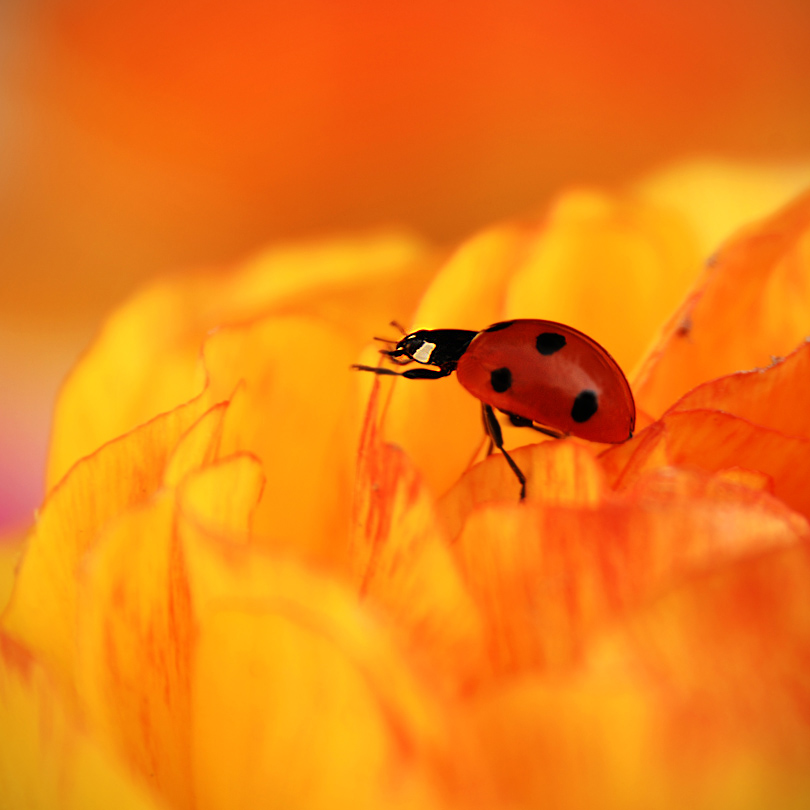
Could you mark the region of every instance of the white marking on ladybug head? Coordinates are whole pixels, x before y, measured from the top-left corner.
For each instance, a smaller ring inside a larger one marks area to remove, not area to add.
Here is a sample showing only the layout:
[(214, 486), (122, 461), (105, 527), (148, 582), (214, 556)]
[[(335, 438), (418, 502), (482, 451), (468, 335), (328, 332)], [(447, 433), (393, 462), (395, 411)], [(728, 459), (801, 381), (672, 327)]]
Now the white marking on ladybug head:
[(425, 340), (418, 349), (412, 355), (413, 359), (419, 363), (426, 364), (430, 362), (431, 355), (436, 347), (436, 345)]

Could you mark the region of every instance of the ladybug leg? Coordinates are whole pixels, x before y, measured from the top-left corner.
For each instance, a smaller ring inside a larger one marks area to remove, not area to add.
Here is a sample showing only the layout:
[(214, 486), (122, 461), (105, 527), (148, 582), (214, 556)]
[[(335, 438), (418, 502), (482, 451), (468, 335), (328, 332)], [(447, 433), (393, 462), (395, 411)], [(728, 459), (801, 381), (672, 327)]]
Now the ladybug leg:
[(567, 434), (563, 432), (559, 431), (533, 424), (528, 426), (534, 430), (554, 439), (559, 439), (564, 438)]
[(517, 427), (527, 427), (542, 433), (552, 438), (559, 439), (567, 435), (562, 432), (539, 426), (533, 423), (533, 421), (524, 417), (508, 412), (504, 412), (508, 417), (511, 424)]
[(401, 373), (400, 376), (401, 376), (411, 379), (438, 379), (448, 376), (452, 373), (452, 369), (448, 370), (420, 368), (415, 368)]
[(387, 356), (390, 360), (392, 362), (398, 365), (406, 365), (415, 361), (403, 351), (398, 349), (390, 350), (381, 349), (380, 354)]
[(533, 421), (529, 419), (510, 412), (502, 411), (508, 417), (510, 422), (513, 426), (520, 427), (533, 427), (534, 425)]
[[(393, 356), (389, 355), (391, 361), (397, 365), (406, 365), (411, 363), (414, 361), (410, 358), (400, 358)], [(384, 354), (388, 354), (387, 352), (383, 352)]]
[(482, 403), (482, 412), (485, 429), (490, 438), (491, 442), (502, 454), (520, 483), (521, 487), (520, 496), (521, 500), (525, 499), (526, 489), (526, 477), (504, 448), (502, 432), (500, 425), (491, 406)]
[(397, 376), (405, 377), (411, 379), (438, 379), (449, 375), (453, 370), (417, 368), (403, 372), (399, 372), (383, 367), (374, 367), (356, 364), (351, 366), (352, 369), (367, 371), (380, 375)]
[(484, 430), (488, 441), (488, 445), (485, 453), (485, 457), (489, 457), (493, 453), (494, 445), (489, 425), (485, 407), (482, 403), (482, 418)]
[(351, 369), (367, 371), (380, 375), (402, 376), (399, 372), (383, 367), (374, 367), (356, 364), (351, 366)]

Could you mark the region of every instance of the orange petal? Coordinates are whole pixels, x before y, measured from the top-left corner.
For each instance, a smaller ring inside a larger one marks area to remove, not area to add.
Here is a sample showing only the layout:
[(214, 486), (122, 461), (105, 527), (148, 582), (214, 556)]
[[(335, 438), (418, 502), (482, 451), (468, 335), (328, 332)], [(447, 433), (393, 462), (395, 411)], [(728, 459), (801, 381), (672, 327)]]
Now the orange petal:
[(57, 677), (69, 684), (73, 681), (74, 636), (78, 602), (77, 577), (83, 557), (93, 546), (103, 528), (122, 513), (148, 500), (161, 485), (167, 460), (180, 438), (204, 411), (202, 399), (195, 399), (100, 448), (96, 453), (78, 462), (48, 497), (40, 512), (16, 581), (14, 592), (1, 621), (6, 632), (32, 649)]
[(583, 665), (568, 678), (554, 680), (526, 677), (473, 701), (470, 714), (485, 751), (501, 806), (579, 808), (649, 808), (804, 807), (810, 794), (810, 687), (806, 676), (810, 642), (810, 561), (806, 542), (738, 561), (685, 581), (590, 647)]
[(719, 253), (695, 290), (667, 326), (663, 337), (636, 378), (634, 389), (639, 408), (655, 416), (660, 415), (680, 396), (704, 381), (738, 371), (767, 365), (772, 355), (785, 355), (804, 339), (810, 319), (810, 286), (807, 233), (810, 226), (810, 193), (801, 196), (775, 214), (732, 239)]
[(163, 805), (152, 799), (142, 785), (133, 780), (127, 770), (108, 750), (87, 737), (61, 701), (56, 690), (43, 671), (26, 650), (0, 633), (0, 794), (3, 806), (10, 808), (61, 808), (73, 810), (95, 807), (115, 807), (124, 810), (153, 810)]
[(731, 468), (740, 468), (761, 472), (772, 480), (774, 494), (793, 509), (810, 517), (810, 492), (806, 485), (810, 469), (810, 439), (791, 436), (755, 425), (742, 418), (714, 411), (698, 410), (671, 413), (633, 440), (634, 446), (613, 458), (612, 470), (621, 470), (616, 482), (619, 487), (629, 487), (646, 471), (668, 465), (682, 466), (717, 472)]
[(738, 373), (705, 383), (694, 389), (679, 400), (669, 409), (668, 413), (704, 409), (721, 411), (736, 415), (756, 424), (795, 436), (810, 438), (810, 409), (804, 407), (804, 403), (810, 402), (810, 343), (804, 342), (786, 358), (777, 360), (767, 368)]
[(808, 537), (807, 523), (769, 495), (725, 482), (722, 489), (681, 480), (683, 475), (674, 471), (619, 501), (583, 508), (543, 507), (533, 504), (484, 506), (472, 512), (455, 548), (469, 586), (486, 619), (490, 654), (497, 670), (502, 673), (532, 669), (541, 671), (565, 669), (577, 661), (590, 637), (671, 582), (678, 581), (735, 557)]
[(637, 479), (639, 471), (664, 467), (669, 464), (663, 440), (664, 424), (657, 420), (638, 433), (629, 441), (609, 448), (600, 455), (599, 460), (610, 485), (616, 488), (625, 487)]
[(348, 551), (349, 565), (361, 597), (389, 618), (413, 656), (423, 660), (423, 669), (444, 686), (456, 690), (480, 677), (485, 655), (480, 617), (465, 588), (437, 520), (435, 505), (422, 480), (402, 450), (383, 441), (377, 421), (377, 402), (381, 386), (375, 385), (367, 413), (364, 431), (360, 447), (351, 541)]
[[(526, 477), (527, 501), (537, 501), (549, 505), (584, 506), (595, 505), (601, 501), (605, 489), (602, 472), (589, 447), (572, 441), (545, 441), (509, 452)], [(466, 520), (475, 507), (486, 502), (497, 501), (516, 502), (519, 494), (519, 482), (500, 453), (495, 453), (465, 473), (457, 485), (450, 490), (440, 503), (440, 514), (448, 536), (451, 540), (456, 539)]]
[(707, 807), (731, 806), (743, 795), (748, 806), (802, 806), (810, 795), (810, 721), (806, 712), (810, 699), (810, 686), (805, 676), (810, 648), (810, 553), (805, 542), (792, 547), (737, 562), (694, 581), (664, 597), (629, 626), (609, 655), (615, 659), (623, 654), (635, 673), (642, 673), (657, 716), (656, 739), (650, 750), (676, 807), (695, 800)]

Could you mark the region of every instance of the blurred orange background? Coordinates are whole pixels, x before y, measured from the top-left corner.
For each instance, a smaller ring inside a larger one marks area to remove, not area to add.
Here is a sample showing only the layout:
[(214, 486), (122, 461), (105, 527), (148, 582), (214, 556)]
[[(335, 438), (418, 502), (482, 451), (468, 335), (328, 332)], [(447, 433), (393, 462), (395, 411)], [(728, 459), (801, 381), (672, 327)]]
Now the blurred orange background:
[(226, 2), (170, 0), (3, 0), (0, 17), (0, 527), (26, 523), (40, 498), (49, 418), (59, 382), (110, 308), (143, 278), (176, 268), (232, 262), (272, 240), (394, 224), (415, 230), (440, 243), (456, 239), (487, 222), (541, 206), (556, 190), (574, 183), (621, 184), (674, 159), (712, 154), (731, 160), (791, 160), (810, 157), (810, 4), (797, 0), (543, 0), (382, 3), (365, 0), (233, 0)]

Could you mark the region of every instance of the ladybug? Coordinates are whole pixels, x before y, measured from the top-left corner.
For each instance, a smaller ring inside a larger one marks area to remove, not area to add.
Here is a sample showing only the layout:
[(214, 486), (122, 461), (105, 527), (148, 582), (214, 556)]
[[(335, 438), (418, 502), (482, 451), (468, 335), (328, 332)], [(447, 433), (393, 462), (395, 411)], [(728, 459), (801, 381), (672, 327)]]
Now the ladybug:
[(494, 410), (504, 414), (512, 425), (531, 428), (554, 438), (570, 435), (601, 443), (621, 443), (632, 438), (635, 420), (635, 405), (629, 385), (619, 365), (602, 346), (580, 331), (556, 322), (534, 319), (520, 319), (496, 323), (479, 332), (454, 329), (419, 330), (404, 336), (393, 349), (380, 352), (400, 366), (415, 362), (432, 368), (413, 368), (400, 373), (390, 368), (355, 365), (353, 369), (414, 379), (439, 379), (455, 372), (461, 385), (481, 401), (484, 426), (490, 441), (489, 453), (495, 447), (501, 451), (520, 483), (522, 500), (525, 496), (525, 476), (504, 448), (501, 428)]

